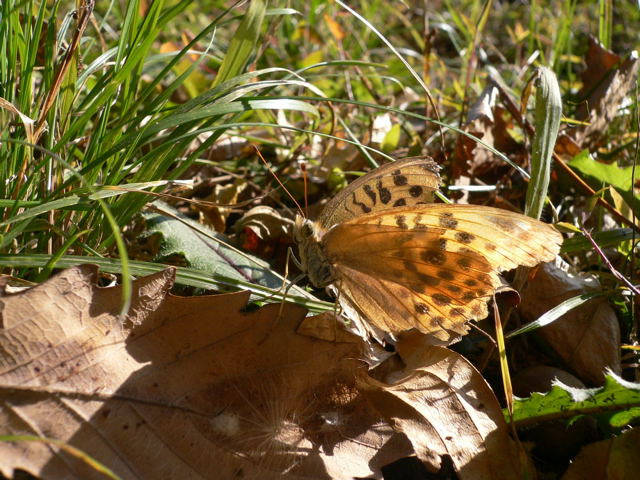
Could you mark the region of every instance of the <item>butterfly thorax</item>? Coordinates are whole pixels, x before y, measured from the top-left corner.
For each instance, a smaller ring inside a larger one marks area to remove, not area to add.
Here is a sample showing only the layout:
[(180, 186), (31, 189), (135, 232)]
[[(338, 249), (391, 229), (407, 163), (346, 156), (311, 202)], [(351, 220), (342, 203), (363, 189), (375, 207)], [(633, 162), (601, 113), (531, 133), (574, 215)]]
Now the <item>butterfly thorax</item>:
[(324, 229), (316, 222), (297, 216), (294, 227), (294, 237), (298, 245), (300, 261), (302, 270), (306, 272), (310, 282), (317, 287), (324, 287), (332, 283), (335, 279), (332, 269), (321, 246), (321, 239), (324, 233)]

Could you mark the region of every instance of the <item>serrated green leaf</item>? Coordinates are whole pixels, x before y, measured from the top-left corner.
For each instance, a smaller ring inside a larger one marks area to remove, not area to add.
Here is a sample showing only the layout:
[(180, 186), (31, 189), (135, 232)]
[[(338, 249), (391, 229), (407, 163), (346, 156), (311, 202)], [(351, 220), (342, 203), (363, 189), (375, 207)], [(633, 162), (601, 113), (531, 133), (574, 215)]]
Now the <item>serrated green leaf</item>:
[[(534, 393), (531, 397), (514, 401), (513, 421), (517, 427), (526, 427), (545, 421), (569, 419), (577, 415), (611, 413), (625, 413), (625, 421), (629, 422), (634, 419), (640, 417), (640, 384), (626, 381), (609, 370), (605, 377), (605, 385), (599, 388), (585, 389), (570, 387), (556, 380), (548, 393)], [(509, 422), (507, 411), (503, 410), (505, 417)], [(618, 417), (615, 426), (619, 426), (619, 420), (623, 417)]]
[(595, 161), (590, 154), (588, 150), (584, 150), (569, 161), (569, 165), (577, 170), (601, 183), (613, 186), (618, 189), (626, 192), (630, 191), (632, 182), (632, 167), (622, 168), (615, 164), (607, 164)]

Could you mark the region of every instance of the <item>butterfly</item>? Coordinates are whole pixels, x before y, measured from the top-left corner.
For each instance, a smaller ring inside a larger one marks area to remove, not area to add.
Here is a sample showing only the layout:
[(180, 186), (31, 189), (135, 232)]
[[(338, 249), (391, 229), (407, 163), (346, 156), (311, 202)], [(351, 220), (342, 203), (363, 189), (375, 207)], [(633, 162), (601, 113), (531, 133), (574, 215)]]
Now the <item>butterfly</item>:
[(413, 157), (386, 164), (373, 170), (351, 183), (326, 204), (316, 222), (298, 216), (293, 233), (298, 245), (301, 266), (315, 288), (333, 286), (338, 293), (338, 300), (343, 310), (356, 324), (361, 333), (379, 338), (381, 332), (393, 335), (413, 328), (427, 334), (434, 344), (448, 344), (467, 332), (468, 322), (485, 318), (488, 314), (487, 303), (501, 283), (499, 272), (512, 269), (519, 265), (532, 266), (555, 258), (562, 242), (562, 235), (552, 226), (526, 216), (497, 208), (473, 205), (434, 203), (434, 196), (440, 185), (439, 166), (427, 157)]

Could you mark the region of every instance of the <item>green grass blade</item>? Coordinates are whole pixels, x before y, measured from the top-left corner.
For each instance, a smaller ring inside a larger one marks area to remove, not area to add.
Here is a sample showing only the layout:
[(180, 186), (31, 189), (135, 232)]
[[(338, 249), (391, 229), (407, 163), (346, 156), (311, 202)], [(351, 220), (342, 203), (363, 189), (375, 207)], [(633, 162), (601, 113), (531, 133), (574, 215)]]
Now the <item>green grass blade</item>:
[[(138, 277), (149, 275), (170, 268), (176, 268), (176, 284), (211, 290), (248, 290), (256, 298), (273, 303), (284, 300), (304, 306), (313, 312), (331, 311), (335, 309), (335, 304), (315, 299), (310, 295), (306, 297), (288, 294), (285, 296), (281, 291), (272, 289), (259, 285), (191, 268), (179, 267), (172, 267), (159, 263), (136, 261), (131, 260), (129, 264), (129, 274)], [(68, 268), (83, 264), (96, 264), (103, 272), (118, 274), (122, 273), (123, 266), (120, 259), (99, 257), (64, 255), (56, 263), (56, 268)], [(0, 266), (5, 267), (44, 268), (51, 259), (50, 255), (42, 254), (16, 255), (0, 255)]]
[(571, 310), (594, 298), (605, 295), (599, 291), (594, 293), (582, 294), (566, 300), (560, 304), (548, 311), (536, 320), (506, 335), (505, 338), (511, 338), (524, 333), (527, 333), (550, 324), (558, 319)]
[(261, 0), (252, 0), (242, 22), (233, 38), (213, 84), (214, 87), (223, 82), (242, 73), (245, 66), (254, 52), (257, 41), (260, 35), (262, 25), (266, 9), (265, 3)]

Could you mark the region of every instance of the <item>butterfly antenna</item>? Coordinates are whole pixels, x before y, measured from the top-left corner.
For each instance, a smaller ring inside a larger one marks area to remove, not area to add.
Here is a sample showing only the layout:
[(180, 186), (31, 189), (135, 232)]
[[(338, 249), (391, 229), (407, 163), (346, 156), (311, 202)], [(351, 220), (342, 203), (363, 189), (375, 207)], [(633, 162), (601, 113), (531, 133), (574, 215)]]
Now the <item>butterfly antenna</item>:
[(306, 164), (305, 162), (301, 162), (300, 164), (300, 168), (302, 173), (303, 179), (303, 187), (305, 207), (304, 210), (305, 215), (303, 216), (308, 219), (308, 177), (306, 168)]
[[(291, 199), (293, 201), (301, 215), (302, 215), (306, 218), (302, 209), (300, 205), (280, 180), (264, 158), (257, 146), (252, 145), (260, 159), (277, 182)], [(305, 204), (306, 202), (306, 181), (305, 183)]]

